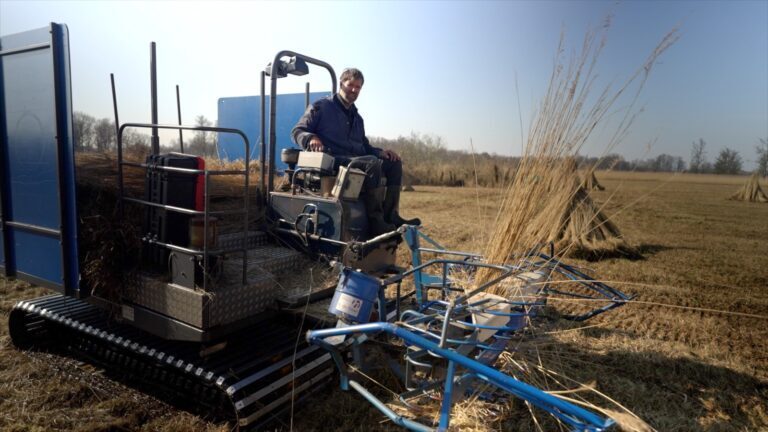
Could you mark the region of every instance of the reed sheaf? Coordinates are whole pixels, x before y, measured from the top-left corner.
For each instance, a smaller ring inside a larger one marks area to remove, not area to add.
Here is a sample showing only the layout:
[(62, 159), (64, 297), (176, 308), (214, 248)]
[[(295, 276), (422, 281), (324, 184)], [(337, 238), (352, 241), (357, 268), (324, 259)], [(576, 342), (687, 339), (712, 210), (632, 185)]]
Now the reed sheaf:
[[(495, 223), (495, 229), (484, 255), (491, 263), (513, 263), (520, 254), (537, 245), (554, 242), (560, 254), (566, 255), (578, 252), (583, 254), (634, 253), (617, 228), (592, 200), (578, 178), (573, 159), (596, 128), (604, 122), (608, 113), (621, 100), (623, 106), (618, 109), (618, 122), (605, 147), (605, 155), (624, 138), (634, 120), (641, 110), (637, 105), (638, 98), (658, 59), (678, 38), (676, 29), (666, 34), (638, 69), (619, 86), (606, 85), (603, 89), (596, 89), (598, 60), (606, 44), (609, 25), (609, 19), (601, 29), (587, 31), (579, 53), (566, 58), (563, 35), (561, 37), (547, 91), (533, 119), (518, 168), (504, 192)], [(594, 167), (585, 167), (589, 173)]]
[(733, 200), (766, 203), (768, 202), (768, 197), (762, 189), (759, 182), (759, 176), (758, 172), (754, 172), (745, 183), (740, 190), (733, 194), (729, 199)]

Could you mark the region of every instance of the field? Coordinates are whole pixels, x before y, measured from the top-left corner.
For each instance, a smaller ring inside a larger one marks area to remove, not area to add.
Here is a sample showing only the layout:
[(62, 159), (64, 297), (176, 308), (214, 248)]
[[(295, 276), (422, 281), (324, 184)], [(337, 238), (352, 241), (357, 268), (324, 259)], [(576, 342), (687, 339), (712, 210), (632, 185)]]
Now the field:
[[(523, 356), (533, 353), (543, 366), (608, 395), (659, 431), (745, 431), (768, 430), (768, 204), (726, 201), (742, 184), (746, 177), (597, 172), (597, 177), (606, 189), (591, 194), (616, 223), (628, 241), (641, 250), (644, 260), (609, 259), (595, 262), (573, 261), (604, 281), (638, 296), (634, 302), (584, 323), (555, 322)], [(229, 430), (231, 425), (210, 423), (110, 379), (104, 372), (82, 362), (43, 352), (17, 352), (8, 338), (7, 315), (15, 302), (46, 292), (23, 283), (0, 279), (0, 430)], [(417, 187), (415, 192), (403, 193), (402, 213), (407, 217), (420, 216), (426, 232), (449, 248), (482, 252), (495, 222), (501, 189)], [(331, 388), (320, 401), (297, 411), (292, 425), (295, 430), (338, 430), (391, 429), (391, 424), (359, 397)], [(514, 420), (487, 421), (487, 427), (503, 430), (540, 430), (525, 406), (519, 403), (508, 406)], [(459, 416), (453, 424), (461, 430), (481, 428), (471, 416)], [(543, 430), (552, 430), (544, 414), (533, 411)]]

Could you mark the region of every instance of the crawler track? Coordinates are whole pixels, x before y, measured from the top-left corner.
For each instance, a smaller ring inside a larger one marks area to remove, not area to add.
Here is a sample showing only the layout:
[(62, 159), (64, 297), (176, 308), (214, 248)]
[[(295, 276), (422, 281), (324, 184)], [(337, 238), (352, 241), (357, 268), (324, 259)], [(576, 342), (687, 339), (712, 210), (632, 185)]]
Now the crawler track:
[(333, 370), (329, 354), (315, 346), (308, 346), (301, 336), (296, 347), (298, 328), (289, 318), (272, 320), (239, 332), (227, 340), (226, 347), (210, 355), (202, 356), (200, 344), (166, 341), (110, 319), (107, 312), (84, 301), (60, 295), (51, 295), (17, 303), (9, 315), (9, 331), (14, 344), (21, 349), (40, 348), (64, 351), (103, 367), (109, 371), (170, 398), (172, 402), (216, 418), (224, 418), (236, 422), (239, 427), (250, 429), (274, 420), (291, 402), (301, 400), (319, 389), (331, 379)]

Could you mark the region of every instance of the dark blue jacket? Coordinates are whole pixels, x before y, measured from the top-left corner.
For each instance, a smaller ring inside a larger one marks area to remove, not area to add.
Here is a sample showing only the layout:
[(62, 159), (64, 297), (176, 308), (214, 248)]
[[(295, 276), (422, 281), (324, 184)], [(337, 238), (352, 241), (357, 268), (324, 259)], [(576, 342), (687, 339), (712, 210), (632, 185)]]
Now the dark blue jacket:
[(312, 136), (318, 136), (324, 145), (324, 152), (336, 156), (344, 156), (349, 157), (369, 155), (379, 156), (381, 149), (371, 146), (365, 135), (364, 123), (354, 104), (347, 110), (336, 94), (318, 100), (309, 106), (290, 134), (294, 142), (306, 150)]

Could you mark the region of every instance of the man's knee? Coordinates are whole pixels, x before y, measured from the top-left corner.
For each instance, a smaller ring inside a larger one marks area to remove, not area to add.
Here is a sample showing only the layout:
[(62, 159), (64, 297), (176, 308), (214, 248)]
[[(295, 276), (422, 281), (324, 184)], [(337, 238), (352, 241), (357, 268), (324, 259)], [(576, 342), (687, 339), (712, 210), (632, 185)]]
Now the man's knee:
[(387, 181), (387, 186), (400, 186), (402, 182), (402, 163), (400, 160), (396, 161), (386, 160), (382, 160), (382, 174), (386, 177)]

